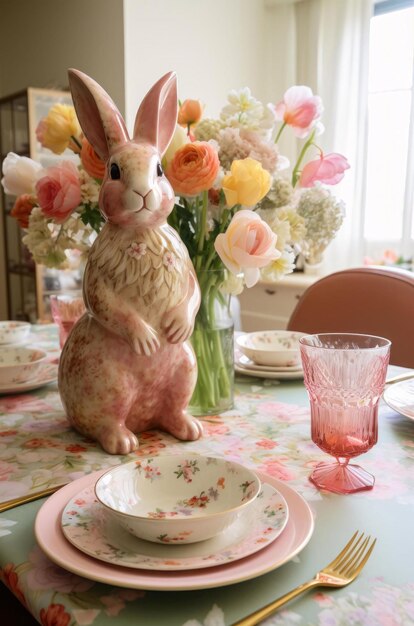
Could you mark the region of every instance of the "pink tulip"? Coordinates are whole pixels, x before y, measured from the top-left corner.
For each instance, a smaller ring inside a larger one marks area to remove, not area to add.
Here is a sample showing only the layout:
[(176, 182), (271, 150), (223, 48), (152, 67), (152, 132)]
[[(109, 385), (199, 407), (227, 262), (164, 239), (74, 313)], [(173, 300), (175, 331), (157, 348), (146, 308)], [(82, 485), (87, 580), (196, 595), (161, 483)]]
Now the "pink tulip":
[(274, 260), (280, 257), (281, 253), (275, 248), (277, 237), (266, 222), (252, 210), (239, 210), (233, 217), (225, 233), (217, 236), (214, 244), (216, 251), (227, 268), (234, 274), (244, 273), (244, 279), (247, 287), (253, 286), (260, 278), (259, 268), (264, 267)]
[(309, 162), (304, 166), (299, 181), (300, 187), (312, 187), (317, 182), (324, 183), (330, 185), (334, 185), (340, 182), (344, 176), (345, 170), (349, 169), (350, 165), (345, 157), (336, 153), (332, 153), (325, 155), (321, 154), (320, 158)]
[(318, 96), (314, 96), (312, 90), (306, 86), (291, 86), (285, 93), (282, 101), (275, 106), (276, 118), (293, 128), (295, 135), (301, 138), (306, 137), (316, 122), (320, 117), (323, 110), (322, 99)]
[(63, 161), (57, 166), (47, 168), (43, 177), (38, 180), (36, 187), (38, 202), (45, 216), (53, 219), (58, 224), (63, 222), (80, 203), (81, 199), (81, 190), (77, 167), (71, 161)]

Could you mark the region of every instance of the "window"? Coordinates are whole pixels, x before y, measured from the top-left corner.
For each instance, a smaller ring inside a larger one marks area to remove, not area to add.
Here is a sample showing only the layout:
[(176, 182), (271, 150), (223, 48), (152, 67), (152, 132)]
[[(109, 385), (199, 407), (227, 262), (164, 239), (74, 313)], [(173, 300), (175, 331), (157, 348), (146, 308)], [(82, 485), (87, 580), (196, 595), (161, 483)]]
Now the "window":
[(367, 190), (364, 220), (364, 236), (367, 254), (378, 260), (386, 249), (391, 249), (404, 258), (411, 260), (414, 256), (414, 50), (414, 3), (401, 0), (387, 0), (377, 3), (374, 16), (371, 20), (370, 45), (367, 171)]

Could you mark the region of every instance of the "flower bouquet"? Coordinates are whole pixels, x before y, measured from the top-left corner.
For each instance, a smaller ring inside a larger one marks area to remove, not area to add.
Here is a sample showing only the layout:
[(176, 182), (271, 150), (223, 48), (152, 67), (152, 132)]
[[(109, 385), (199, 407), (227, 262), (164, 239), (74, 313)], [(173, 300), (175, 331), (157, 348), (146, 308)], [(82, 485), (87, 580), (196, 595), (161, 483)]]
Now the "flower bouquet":
[[(274, 281), (293, 271), (297, 255), (301, 253), (312, 262), (318, 262), (323, 251), (340, 226), (343, 218), (342, 206), (321, 183), (333, 185), (340, 181), (349, 165), (344, 157), (338, 154), (325, 155), (315, 144), (315, 135), (321, 131), (320, 118), (323, 103), (306, 87), (292, 87), (277, 106), (264, 105), (252, 96), (249, 89), (231, 92), (218, 119), (203, 118), (203, 107), (198, 100), (186, 100), (180, 106), (177, 131), (163, 161), (166, 174), (178, 198), (168, 222), (177, 230), (186, 245), (198, 276), (202, 296), (192, 340), (198, 361), (199, 375), (192, 401), (193, 412), (202, 414), (218, 412), (232, 405), (233, 350), (233, 332), (228, 296), (240, 294), (244, 286), (251, 287), (262, 277)], [(277, 143), (286, 125), (290, 126), (297, 135), (306, 139), (290, 177), (284, 172), (289, 166), (287, 159), (278, 153)], [(313, 146), (320, 155), (302, 166), (306, 155)]]
[(45, 168), (32, 159), (9, 153), (3, 163), (3, 177), (2, 182), (5, 193), (18, 196), (10, 214), (17, 219), (21, 227), (26, 231), (22, 240), (31, 253), (35, 262), (51, 268), (64, 269), (69, 268), (71, 261), (71, 250), (86, 255), (103, 222), (98, 206), (100, 185), (105, 173), (105, 166), (82, 133), (73, 107), (57, 103), (50, 110), (47, 116), (39, 124), (36, 130), (37, 141), (57, 155), (66, 154), (55, 165)]
[[(349, 165), (340, 154), (324, 154), (314, 141), (321, 128), (322, 102), (309, 88), (296, 86), (289, 89), (277, 105), (265, 105), (252, 96), (248, 88), (230, 93), (218, 119), (203, 118), (203, 107), (198, 100), (187, 100), (180, 104), (177, 128), (171, 143), (163, 158), (164, 171), (176, 194), (176, 204), (168, 220), (186, 245), (198, 277), (202, 298), (191, 341), (198, 361), (199, 376), (191, 405), (194, 414), (216, 413), (232, 406), (233, 376), (233, 323), (230, 310), (230, 297), (255, 284), (262, 277), (274, 281), (294, 270), (296, 257), (300, 253), (311, 262), (319, 262), (323, 251), (340, 227), (343, 217), (342, 205), (325, 186), (339, 183)], [(23, 240), (37, 263), (58, 268), (66, 267), (71, 249), (86, 254), (102, 224), (98, 203), (100, 183), (105, 175), (105, 167), (81, 133), (73, 108), (56, 104), (37, 128), (37, 137), (41, 144), (60, 155), (67, 147), (78, 161), (64, 159), (55, 166), (45, 169), (30, 159), (9, 153), (3, 165), (5, 191), (18, 196), (11, 213), (26, 231)], [(290, 127), (297, 136), (304, 139), (304, 144), (290, 175), (288, 160), (277, 151), (279, 138), (286, 127)], [(317, 149), (317, 157), (304, 164), (310, 150)]]

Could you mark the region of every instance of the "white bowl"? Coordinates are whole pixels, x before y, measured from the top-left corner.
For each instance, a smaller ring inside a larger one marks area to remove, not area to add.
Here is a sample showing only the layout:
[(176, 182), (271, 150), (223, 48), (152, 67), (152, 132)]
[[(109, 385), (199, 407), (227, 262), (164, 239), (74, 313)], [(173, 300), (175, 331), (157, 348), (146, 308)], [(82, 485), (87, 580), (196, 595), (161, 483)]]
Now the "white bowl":
[(236, 338), (236, 342), (242, 353), (256, 363), (262, 365), (291, 367), (300, 365), (301, 362), (299, 344), (299, 339), (307, 333), (279, 330), (273, 330), (271, 331), (260, 331), (241, 335)]
[(95, 493), (99, 502), (105, 506), (108, 513), (128, 531), (138, 537), (153, 542), (165, 544), (187, 544), (211, 538), (227, 528), (236, 518), (250, 507), (260, 492), (261, 482), (254, 472), (237, 463), (218, 458), (191, 454), (167, 455), (144, 458), (112, 468), (100, 477), (95, 486)]
[(13, 321), (0, 321), (0, 344), (17, 344), (23, 342), (27, 337), (30, 331), (30, 323), (25, 322)]
[(4, 387), (10, 385), (27, 382), (35, 376), (41, 367), (47, 357), (47, 353), (43, 350), (32, 348), (16, 346), (0, 346), (0, 386)]

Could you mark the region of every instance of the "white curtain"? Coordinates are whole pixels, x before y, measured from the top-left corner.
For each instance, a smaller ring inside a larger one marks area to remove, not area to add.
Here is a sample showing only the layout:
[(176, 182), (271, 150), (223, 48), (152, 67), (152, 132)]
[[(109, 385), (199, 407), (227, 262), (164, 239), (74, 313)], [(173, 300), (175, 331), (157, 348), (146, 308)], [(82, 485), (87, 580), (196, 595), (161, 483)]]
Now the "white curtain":
[[(351, 166), (341, 184), (332, 188), (333, 193), (344, 200), (346, 207), (346, 215), (342, 228), (326, 252), (325, 267), (328, 271), (361, 264), (363, 253), (363, 242), (362, 231), (365, 189), (368, 85), (369, 39), (370, 20), (372, 13), (372, 0), (266, 0), (269, 19), (268, 32), (272, 30), (278, 34), (285, 32), (284, 40), (272, 44), (279, 50), (285, 49), (283, 56), (295, 59), (295, 67), (289, 62), (289, 72), (282, 71), (282, 80), (290, 82), (284, 88), (294, 84), (308, 85), (322, 98), (324, 105), (323, 121), (326, 132), (316, 140), (326, 152), (338, 152), (346, 156)], [(274, 66), (272, 74), (278, 71)]]

